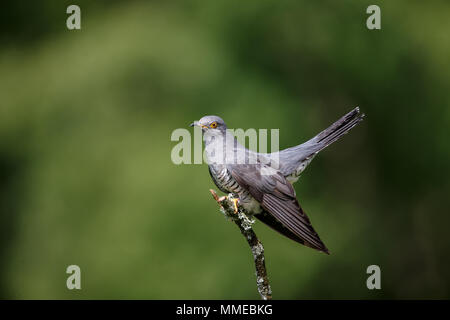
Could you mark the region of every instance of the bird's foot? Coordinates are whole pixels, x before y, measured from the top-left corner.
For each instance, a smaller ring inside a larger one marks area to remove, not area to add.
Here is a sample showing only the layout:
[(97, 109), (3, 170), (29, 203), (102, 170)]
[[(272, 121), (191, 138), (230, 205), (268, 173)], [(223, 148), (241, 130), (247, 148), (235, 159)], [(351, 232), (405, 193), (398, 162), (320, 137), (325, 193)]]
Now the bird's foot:
[(235, 198), (231, 193), (227, 196), (225, 196), (219, 197), (214, 190), (210, 189), (210, 192), (218, 204), (222, 207), (224, 200), (228, 200), (232, 202), (233, 209), (235, 214), (237, 214), (239, 211), (238, 205), (239, 203), (239, 198)]
[(233, 198), (232, 200), (234, 209), (234, 213), (237, 214), (238, 212), (238, 208), (239, 198)]
[(226, 196), (227, 200), (231, 202), (233, 208), (234, 214), (238, 214), (239, 210), (238, 205), (240, 201), (238, 197), (236, 197), (236, 195), (232, 193), (230, 193), (227, 197)]

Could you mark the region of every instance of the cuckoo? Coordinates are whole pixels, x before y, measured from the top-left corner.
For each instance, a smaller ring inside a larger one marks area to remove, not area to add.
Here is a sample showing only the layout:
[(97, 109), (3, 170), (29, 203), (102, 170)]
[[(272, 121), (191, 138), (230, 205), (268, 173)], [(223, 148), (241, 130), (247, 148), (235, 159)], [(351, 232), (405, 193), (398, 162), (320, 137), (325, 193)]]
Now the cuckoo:
[(213, 181), (221, 191), (233, 195), (235, 209), (237, 213), (239, 203), (247, 215), (255, 217), (283, 235), (301, 244), (329, 254), (329, 251), (312, 226), (310, 220), (299, 204), (292, 184), (297, 181), (300, 175), (319, 152), (340, 138), (360, 122), (364, 116), (357, 107), (338, 120), (326, 129), (302, 144), (273, 153), (258, 153), (243, 147), (228, 129), (225, 123), (220, 117), (211, 115), (202, 117), (199, 121), (194, 121), (190, 126), (199, 126), (202, 130), (206, 155), (209, 171)]

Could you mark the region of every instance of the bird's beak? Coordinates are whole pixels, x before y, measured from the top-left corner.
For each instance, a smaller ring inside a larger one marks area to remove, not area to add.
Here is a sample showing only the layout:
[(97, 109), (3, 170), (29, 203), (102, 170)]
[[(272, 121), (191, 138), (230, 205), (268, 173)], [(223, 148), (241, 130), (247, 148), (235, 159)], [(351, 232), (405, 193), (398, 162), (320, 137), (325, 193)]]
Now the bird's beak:
[(198, 126), (202, 128), (207, 128), (207, 126), (201, 124), (197, 121), (195, 121), (189, 125), (191, 126), (189, 127)]

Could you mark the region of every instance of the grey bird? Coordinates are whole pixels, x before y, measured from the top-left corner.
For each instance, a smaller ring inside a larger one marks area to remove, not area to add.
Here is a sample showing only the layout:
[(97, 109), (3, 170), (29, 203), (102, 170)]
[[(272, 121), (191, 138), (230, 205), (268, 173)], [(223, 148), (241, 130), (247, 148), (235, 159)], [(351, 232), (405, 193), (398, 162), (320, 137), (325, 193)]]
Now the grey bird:
[[(301, 244), (329, 254), (328, 250), (312, 226), (308, 217), (299, 204), (292, 183), (296, 182), (301, 174), (316, 155), (322, 150), (340, 138), (360, 122), (364, 116), (357, 107), (338, 120), (329, 127), (304, 143), (275, 153), (257, 153), (242, 146), (227, 128), (226, 124), (220, 117), (212, 115), (205, 116), (189, 125), (201, 127), (208, 161), (209, 172), (216, 186), (223, 192), (233, 194), (248, 215), (255, 217), (283, 235)], [(235, 209), (237, 212), (237, 206), (235, 202)]]

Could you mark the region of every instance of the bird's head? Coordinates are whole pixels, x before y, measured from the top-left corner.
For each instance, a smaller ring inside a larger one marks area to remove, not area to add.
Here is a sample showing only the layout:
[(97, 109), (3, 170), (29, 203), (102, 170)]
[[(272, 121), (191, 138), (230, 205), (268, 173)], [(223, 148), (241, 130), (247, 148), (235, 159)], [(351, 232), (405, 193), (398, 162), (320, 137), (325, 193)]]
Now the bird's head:
[(201, 127), (203, 132), (206, 133), (206, 132), (211, 133), (225, 133), (227, 128), (227, 127), (223, 119), (217, 116), (212, 115), (208, 115), (201, 118), (201, 119), (190, 124), (190, 126), (196, 126)]

